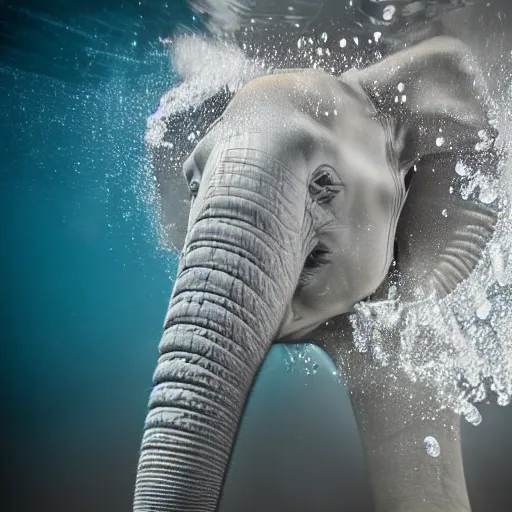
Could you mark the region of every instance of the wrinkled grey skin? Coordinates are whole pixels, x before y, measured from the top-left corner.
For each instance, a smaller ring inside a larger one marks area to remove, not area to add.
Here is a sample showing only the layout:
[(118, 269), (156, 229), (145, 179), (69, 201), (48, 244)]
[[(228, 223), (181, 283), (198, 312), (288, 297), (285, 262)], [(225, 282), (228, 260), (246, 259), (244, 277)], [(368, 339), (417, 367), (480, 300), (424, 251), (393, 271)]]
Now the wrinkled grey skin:
[[(474, 153), (480, 129), (492, 134), (464, 47), (454, 39), (440, 37), (420, 44), (361, 71), (349, 71), (337, 79), (320, 71), (293, 71), (255, 79), (241, 89), (184, 164), (183, 173), (193, 195), (186, 236), (163, 334), (141, 449), (134, 501), (134, 511), (216, 511), (236, 433), (253, 380), (272, 343), (309, 337), (327, 351), (346, 377), (367, 457), (377, 512), (470, 511), (463, 472), (456, 416), (437, 412), (431, 389), (410, 382), (391, 365), (385, 369), (376, 369), (367, 355), (351, 351), (347, 314), (359, 300), (384, 296), (394, 256), (397, 262), (399, 291), (403, 301), (434, 292), (442, 297), (470, 274), (493, 230), (496, 212), (448, 193), (457, 159), (485, 158)], [(441, 458), (428, 457), (422, 445), (425, 435), (435, 435), (441, 446)], [(405, 102), (400, 102), (399, 83), (404, 85)], [(441, 132), (445, 144), (435, 144)], [(440, 214), (448, 206), (449, 217)]]

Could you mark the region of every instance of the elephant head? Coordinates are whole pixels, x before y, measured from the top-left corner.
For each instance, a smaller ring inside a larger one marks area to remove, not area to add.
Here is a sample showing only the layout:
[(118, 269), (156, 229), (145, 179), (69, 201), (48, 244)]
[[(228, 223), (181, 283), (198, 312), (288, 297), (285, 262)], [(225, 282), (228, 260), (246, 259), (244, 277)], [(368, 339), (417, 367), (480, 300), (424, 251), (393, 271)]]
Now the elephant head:
[(496, 215), (489, 207), (455, 198), (449, 191), (457, 161), (482, 158), (490, 152), (474, 149), (484, 138), (493, 136), (464, 47), (454, 39), (439, 37), (405, 50), (366, 69), (350, 71), (337, 78), (317, 70), (294, 70), (257, 78), (242, 87), (183, 163), (183, 176), (191, 197), (188, 226), (160, 346), (160, 355), (154, 375), (137, 476), (134, 511), (216, 511), (237, 430), (253, 380), (272, 342), (303, 338), (327, 320), (350, 311), (357, 302), (373, 294), (387, 278), (394, 256), (399, 264), (401, 293), (406, 297), (432, 293), (447, 294), (474, 268), (482, 249), (492, 233)]

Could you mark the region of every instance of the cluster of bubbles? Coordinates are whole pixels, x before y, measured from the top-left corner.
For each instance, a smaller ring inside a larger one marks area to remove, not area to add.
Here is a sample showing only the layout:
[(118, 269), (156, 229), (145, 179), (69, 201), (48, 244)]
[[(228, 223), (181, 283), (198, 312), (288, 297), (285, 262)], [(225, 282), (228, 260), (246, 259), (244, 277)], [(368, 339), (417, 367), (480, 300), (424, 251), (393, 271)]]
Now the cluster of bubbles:
[(286, 371), (289, 373), (296, 373), (300, 375), (311, 376), (316, 374), (320, 367), (317, 357), (316, 350), (314, 346), (310, 344), (298, 344), (294, 345), (283, 345), (284, 350), (286, 351), (285, 364)]

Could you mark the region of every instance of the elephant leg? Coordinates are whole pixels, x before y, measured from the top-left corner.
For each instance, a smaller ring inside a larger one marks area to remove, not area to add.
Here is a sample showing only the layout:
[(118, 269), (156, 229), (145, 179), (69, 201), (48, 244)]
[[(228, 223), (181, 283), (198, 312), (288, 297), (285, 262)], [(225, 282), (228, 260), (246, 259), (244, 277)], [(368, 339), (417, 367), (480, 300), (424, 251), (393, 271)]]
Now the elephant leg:
[[(320, 346), (329, 354), (344, 377), (361, 437), (370, 476), (376, 512), (469, 512), (470, 508), (464, 476), (460, 437), (460, 417), (449, 410), (438, 411), (434, 390), (427, 384), (420, 382), (413, 383), (397, 365), (392, 363), (384, 367), (373, 362), (370, 353), (361, 353), (354, 348), (350, 338), (352, 330), (346, 314), (332, 320), (322, 327)], [(441, 449), (438, 456), (428, 455), (425, 445), (426, 437), (433, 437)]]

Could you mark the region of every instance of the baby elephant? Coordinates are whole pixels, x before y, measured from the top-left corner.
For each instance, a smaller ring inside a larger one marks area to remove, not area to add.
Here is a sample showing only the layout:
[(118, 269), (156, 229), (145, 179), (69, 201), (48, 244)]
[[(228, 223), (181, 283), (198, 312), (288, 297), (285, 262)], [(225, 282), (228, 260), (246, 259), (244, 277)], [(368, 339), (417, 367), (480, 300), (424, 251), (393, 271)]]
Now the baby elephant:
[[(401, 300), (418, 300), (434, 293), (442, 298), (470, 275), (493, 232), (497, 213), (487, 206), (452, 194), (456, 165), (495, 165), (494, 130), (489, 124), (476, 77), (463, 45), (453, 38), (437, 37), (387, 58), (363, 70), (352, 70), (337, 78), (318, 70), (287, 70), (254, 79), (241, 88), (183, 164), (184, 181), (192, 198), (184, 243), (154, 375), (137, 476), (134, 511), (217, 511), (231, 451), (248, 394), (262, 361), (273, 343), (304, 339), (318, 343), (332, 357), (345, 376), (366, 453), (377, 512), (458, 512), (470, 510), (462, 466), (457, 415), (439, 410), (428, 384), (413, 384), (392, 364), (383, 369), (374, 367), (366, 354), (349, 352), (350, 332), (346, 316), (360, 300), (378, 297), (393, 270)], [(183, 188), (161, 186), (164, 208), (182, 199)], [(442, 447), (438, 458), (427, 456), (422, 440), (433, 435)], [(170, 163), (161, 152), (154, 161), (161, 176), (168, 171)]]

